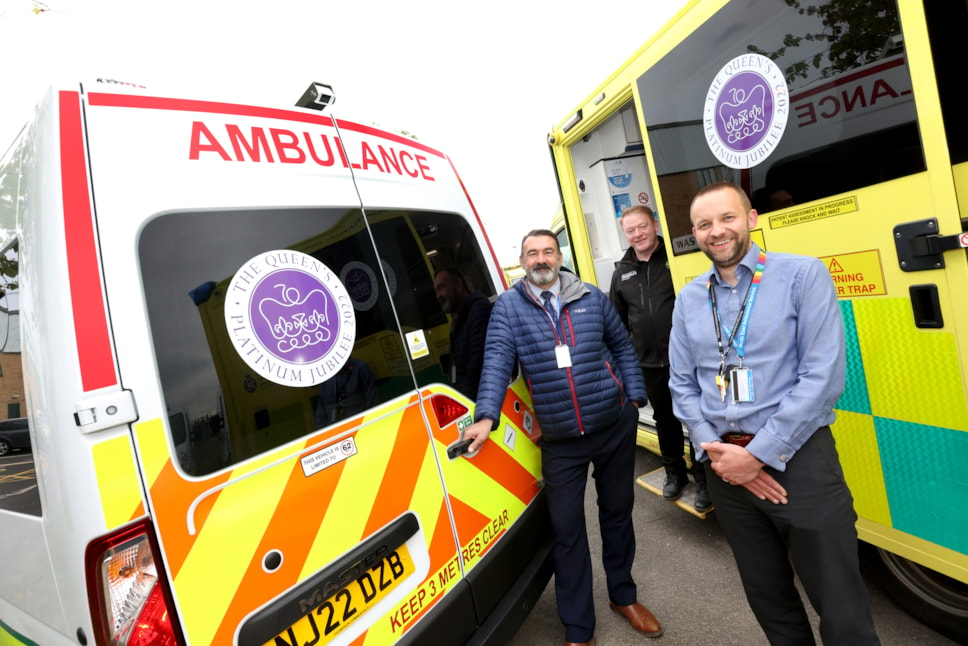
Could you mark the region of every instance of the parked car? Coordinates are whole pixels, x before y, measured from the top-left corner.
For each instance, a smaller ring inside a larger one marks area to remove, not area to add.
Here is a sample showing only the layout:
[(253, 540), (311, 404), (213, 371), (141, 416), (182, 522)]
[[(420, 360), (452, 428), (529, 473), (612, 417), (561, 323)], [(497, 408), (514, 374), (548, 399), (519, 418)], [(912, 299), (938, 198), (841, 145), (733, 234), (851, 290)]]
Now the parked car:
[(31, 450), (31, 445), (28, 421), (26, 417), (9, 419), (0, 421), (0, 456), (4, 456), (15, 450)]

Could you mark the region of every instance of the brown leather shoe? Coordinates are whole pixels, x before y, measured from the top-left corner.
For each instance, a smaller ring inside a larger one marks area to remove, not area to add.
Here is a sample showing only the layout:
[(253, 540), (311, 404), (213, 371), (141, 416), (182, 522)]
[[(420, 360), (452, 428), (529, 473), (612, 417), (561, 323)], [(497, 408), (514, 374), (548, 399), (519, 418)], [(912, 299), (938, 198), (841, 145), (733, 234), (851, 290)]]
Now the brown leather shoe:
[(595, 646), (596, 642), (595, 636), (593, 637), (587, 642), (578, 643), (572, 642), (565, 642), (565, 646)]
[(641, 604), (637, 602), (628, 606), (619, 606), (611, 602), (608, 604), (612, 610), (626, 618), (634, 629), (642, 633), (648, 637), (658, 637), (663, 633), (663, 629), (651, 611)]

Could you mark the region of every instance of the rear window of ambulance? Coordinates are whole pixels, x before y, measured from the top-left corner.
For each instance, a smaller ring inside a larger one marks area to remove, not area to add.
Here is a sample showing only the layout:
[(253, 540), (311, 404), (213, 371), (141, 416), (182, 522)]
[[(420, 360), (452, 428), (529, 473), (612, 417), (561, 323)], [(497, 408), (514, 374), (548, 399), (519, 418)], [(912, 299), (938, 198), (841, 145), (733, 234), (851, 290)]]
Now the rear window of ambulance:
[[(173, 446), (182, 470), (197, 475), (213, 472), (350, 417), (421, 386), (447, 379), (441, 361), (448, 348), (449, 319), (435, 300), (433, 281), (435, 267), (442, 263), (465, 266), (488, 296), (495, 294), (483, 256), (467, 221), (457, 214), (392, 211), (365, 214), (357, 209), (281, 209), (189, 212), (164, 214), (146, 225), (139, 242), (139, 255), (154, 347)], [(431, 352), (413, 358), (402, 332), (421, 331)]]

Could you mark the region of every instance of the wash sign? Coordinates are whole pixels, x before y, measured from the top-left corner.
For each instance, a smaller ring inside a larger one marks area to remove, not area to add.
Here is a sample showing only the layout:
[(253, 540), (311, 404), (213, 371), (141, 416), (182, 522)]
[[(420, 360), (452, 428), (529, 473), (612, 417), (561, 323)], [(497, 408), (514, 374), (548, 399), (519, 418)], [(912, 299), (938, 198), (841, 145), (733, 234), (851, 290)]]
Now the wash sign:
[(829, 256), (820, 258), (828, 268), (837, 291), (838, 298), (849, 298), (861, 296), (886, 295), (886, 288), (878, 250), (866, 251)]

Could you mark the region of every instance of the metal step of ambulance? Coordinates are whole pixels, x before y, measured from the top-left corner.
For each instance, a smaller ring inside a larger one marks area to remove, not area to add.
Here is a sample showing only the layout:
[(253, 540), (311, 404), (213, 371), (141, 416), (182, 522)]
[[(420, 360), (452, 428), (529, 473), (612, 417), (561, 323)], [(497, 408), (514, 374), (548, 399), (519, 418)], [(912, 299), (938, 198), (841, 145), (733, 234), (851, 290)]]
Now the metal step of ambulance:
[[(696, 510), (694, 506), (696, 491), (696, 484), (690, 479), (683, 491), (682, 496), (677, 500), (672, 503), (693, 515), (703, 519), (715, 509), (713, 508), (706, 512), (700, 512)], [(662, 498), (662, 490), (665, 478), (665, 469), (661, 467), (637, 478), (636, 484), (657, 495)]]

